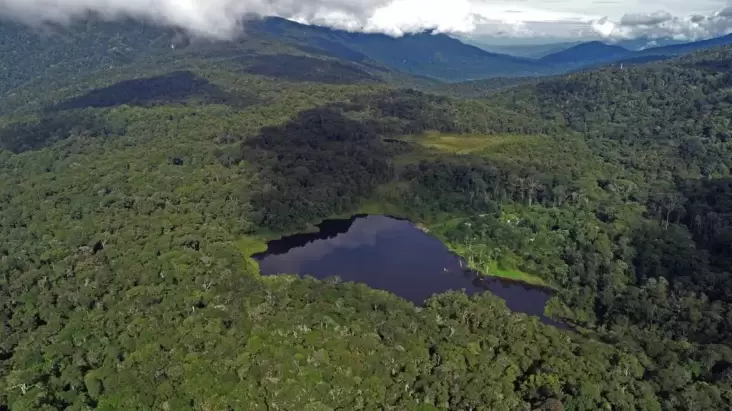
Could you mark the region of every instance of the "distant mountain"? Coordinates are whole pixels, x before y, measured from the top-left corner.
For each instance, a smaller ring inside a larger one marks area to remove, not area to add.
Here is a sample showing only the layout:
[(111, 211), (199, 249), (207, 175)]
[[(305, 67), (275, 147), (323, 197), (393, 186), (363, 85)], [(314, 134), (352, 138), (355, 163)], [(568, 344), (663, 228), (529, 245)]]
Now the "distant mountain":
[[(7, 109), (11, 104), (9, 98), (20, 88), (37, 88), (43, 85), (77, 84), (78, 80), (99, 72), (121, 70), (129, 66), (150, 68), (144, 75), (154, 75), (164, 67), (187, 68), (195, 61), (199, 64), (217, 64), (226, 69), (295, 82), (316, 82), (333, 84), (378, 83), (387, 82), (413, 88), (425, 88), (434, 87), (442, 82), (433, 79), (405, 73), (344, 46), (339, 50), (335, 46), (324, 49), (307, 46), (295, 36), (291, 39), (265, 32), (252, 32), (233, 41), (213, 41), (191, 38), (178, 30), (145, 24), (130, 20), (109, 22), (89, 20), (65, 27), (55, 26), (33, 28), (0, 20), (0, 93), (1, 107)], [(154, 78), (153, 85), (166, 84), (198, 89), (197, 79), (191, 80), (184, 76), (171, 78)], [(148, 87), (148, 82), (139, 87), (134, 83), (124, 85), (134, 89)], [(12, 99), (24, 102), (23, 96), (19, 95)]]
[(542, 63), (554, 66), (563, 66), (570, 68), (577, 66), (581, 67), (614, 61), (620, 59), (630, 57), (633, 52), (619, 46), (610, 45), (597, 41), (584, 43), (556, 53), (546, 56), (539, 60)]
[(674, 56), (691, 53), (700, 50), (713, 47), (732, 44), (732, 34), (727, 34), (727, 35), (710, 39), (695, 42), (678, 44), (661, 47), (651, 48), (637, 52), (637, 56)]
[(384, 34), (356, 33), (316, 26), (304, 25), (280, 18), (270, 18), (247, 25), (247, 30), (251, 32), (266, 33), (277, 38), (284, 38), (326, 51), (340, 58), (350, 60), (362, 60), (367, 58), (378, 61), (398, 70), (448, 81), (456, 81), (505, 76), (533, 76), (542, 74), (547, 68), (535, 60), (515, 57), (503, 54), (489, 52), (462, 42), (447, 35), (426, 32), (395, 38)]
[(671, 38), (657, 38), (657, 39), (646, 37), (642, 37), (633, 39), (623, 40), (609, 43), (615, 45), (616, 45), (632, 51), (639, 51), (654, 48), (686, 43), (685, 41), (676, 40)]
[[(607, 64), (617, 64), (636, 65), (659, 61), (713, 47), (732, 44), (732, 34), (724, 36), (696, 42), (669, 45), (634, 51), (615, 45), (611, 45), (596, 41), (584, 43), (544, 57), (538, 61), (544, 64), (549, 72), (552, 68), (556, 71), (574, 71), (588, 69)], [(628, 42), (624, 44), (632, 44)]]
[[(111, 23), (93, 20), (68, 27), (51, 27), (40, 31), (0, 21), (0, 95), (30, 83), (38, 84), (42, 73), (47, 82), (52, 74), (61, 80), (83, 76), (93, 71), (117, 68), (130, 64), (144, 62), (153, 67), (162, 63), (174, 65), (181, 58), (211, 59), (238, 65), (244, 72), (299, 81), (316, 81), (333, 83), (376, 82), (385, 81), (418, 88), (434, 88), (439, 81), (454, 82), (498, 78), (535, 77), (553, 75), (621, 62), (633, 64), (659, 60), (719, 45), (732, 44), (732, 36), (636, 51), (595, 41), (575, 45), (535, 60), (487, 51), (446, 35), (426, 32), (398, 37), (372, 33), (354, 33), (322, 27), (302, 24), (279, 18), (249, 21), (245, 26), (246, 34), (233, 41), (213, 42), (189, 38), (179, 31), (126, 21)], [(536, 52), (546, 46), (520, 45)], [(491, 88), (492, 84), (473, 87), (479, 92)], [(555, 44), (563, 48), (569, 44)]]
[[(318, 50), (340, 59), (358, 62), (375, 61), (401, 72), (452, 82), (503, 77), (530, 77), (554, 75), (619, 62), (635, 65), (660, 60), (706, 48), (732, 43), (732, 35), (693, 43), (673, 44), (676, 40), (642, 38), (611, 44), (596, 41), (574, 44), (570, 42), (543, 45), (523, 44), (513, 46), (503, 45), (491, 51), (471, 45), (450, 36), (425, 32), (396, 38), (384, 34), (366, 33), (355, 33), (312, 25), (305, 25), (281, 18), (270, 18), (248, 24), (246, 29), (258, 36), (270, 36), (274, 40), (303, 45), (306, 52)], [(558, 50), (538, 59), (512, 56), (504, 53), (544, 54), (554, 47)], [(657, 43), (664, 47), (643, 48)], [(635, 50), (623, 47), (619, 44), (627, 45)]]
[(489, 52), (505, 54), (517, 57), (539, 59), (551, 54), (557, 53), (583, 43), (581, 42), (569, 42), (523, 45), (524, 44), (513, 45), (498, 45), (486, 44), (473, 40), (460, 40), (464, 42), (478, 47)]

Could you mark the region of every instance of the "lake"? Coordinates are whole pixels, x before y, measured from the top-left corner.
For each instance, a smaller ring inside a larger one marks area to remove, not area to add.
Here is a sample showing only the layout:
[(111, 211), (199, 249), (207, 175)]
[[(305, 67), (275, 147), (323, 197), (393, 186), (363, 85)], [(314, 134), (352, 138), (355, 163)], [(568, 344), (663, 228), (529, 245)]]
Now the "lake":
[(565, 328), (560, 324), (545, 316), (544, 311), (547, 302), (551, 297), (551, 291), (543, 288), (492, 277), (482, 277), (473, 271), (465, 270), (463, 261), (448, 250), (440, 240), (425, 233), (408, 221), (385, 216), (369, 215), (340, 220), (327, 220), (318, 225), (319, 232), (293, 235), (269, 242), (267, 251), (253, 256), (258, 261), (262, 275), (291, 274), (309, 275), (319, 279), (337, 276), (344, 281), (363, 283), (375, 289), (385, 290), (419, 305), (433, 295), (453, 290), (464, 290), (469, 294), (489, 292), (503, 299), (511, 310), (539, 317), (544, 323)]

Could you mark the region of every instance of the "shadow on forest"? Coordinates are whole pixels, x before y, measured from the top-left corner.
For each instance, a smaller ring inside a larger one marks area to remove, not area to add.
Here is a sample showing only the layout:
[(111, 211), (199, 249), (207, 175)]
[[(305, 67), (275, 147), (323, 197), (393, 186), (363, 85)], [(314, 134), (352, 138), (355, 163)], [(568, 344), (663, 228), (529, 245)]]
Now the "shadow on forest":
[(0, 129), (0, 148), (16, 153), (20, 153), (43, 148), (76, 134), (83, 133), (94, 136), (101, 136), (110, 134), (112, 130), (108, 129), (107, 121), (93, 113), (83, 112), (65, 112), (49, 114), (36, 123), (28, 123), (14, 124)]
[(454, 101), (442, 96), (431, 95), (412, 90), (394, 90), (380, 93), (367, 94), (352, 98), (350, 103), (333, 104), (301, 112), (289, 122), (279, 126), (263, 128), (259, 135), (248, 139), (236, 150), (222, 149), (218, 159), (225, 165), (236, 164), (243, 160), (258, 166), (261, 170), (257, 184), (252, 190), (252, 204), (257, 213), (253, 218), (258, 225), (277, 231), (288, 231), (302, 228), (305, 224), (352, 210), (378, 186), (393, 179), (395, 169), (392, 162), (395, 155), (411, 150), (411, 145), (384, 143), (385, 139), (421, 133), (428, 130), (447, 132), (460, 132), (465, 130), (492, 131), (533, 131), (522, 118), (520, 126), (511, 120), (496, 122), (484, 116), (487, 111), (483, 105), (461, 107), (459, 118), (455, 117)]
[(86, 94), (63, 102), (51, 108), (51, 110), (67, 110), (71, 109), (116, 107), (122, 105), (145, 106), (182, 103), (197, 101), (210, 104), (224, 104), (239, 107), (245, 107), (255, 103), (255, 98), (251, 96), (234, 95), (222, 90), (217, 86), (189, 71), (178, 71), (159, 76), (123, 81), (104, 88), (93, 90)]
[(266, 171), (253, 194), (253, 203), (260, 214), (256, 217), (260, 225), (277, 229), (299, 228), (308, 222), (321, 220), (328, 216), (351, 209), (377, 185), (391, 179), (393, 172), (389, 159), (389, 150), (380, 142), (380, 131), (384, 130), (377, 121), (368, 119), (356, 120), (348, 117), (348, 113), (361, 108), (354, 105), (333, 105), (302, 112), (290, 122), (281, 126), (263, 128), (259, 136), (247, 140), (235, 159), (220, 158), (225, 163), (235, 163), (242, 159), (251, 161)]
[(198, 103), (209, 104), (222, 104), (243, 108), (256, 103), (258, 98), (252, 94), (242, 93), (233, 94), (222, 90), (216, 85), (188, 71), (179, 71), (160, 76), (123, 81), (107, 87), (93, 90), (84, 95), (71, 99), (46, 109), (45, 114), (38, 122), (12, 124), (0, 129), (0, 147), (16, 153), (40, 149), (76, 134), (84, 134), (92, 136), (103, 136), (120, 134), (123, 130), (113, 130), (101, 113), (86, 109), (114, 107), (124, 105), (149, 107), (158, 105)]
[(678, 195), (665, 196), (648, 206), (656, 220), (639, 226), (633, 232), (631, 244), (635, 254), (632, 263), (636, 277), (635, 283), (619, 295), (612, 304), (609, 318), (626, 317), (634, 323), (655, 326), (677, 337), (682, 337), (697, 343), (724, 343), (731, 323), (727, 307), (732, 301), (732, 277), (728, 271), (732, 260), (729, 251), (732, 247), (732, 179), (692, 180), (680, 184)]
[[(698, 246), (709, 251), (711, 264), (716, 267), (729, 269), (732, 265), (732, 213), (732, 178), (709, 180), (694, 180), (686, 184), (682, 189), (682, 193), (687, 203), (676, 212), (682, 212), (681, 220), (690, 230)], [(732, 295), (732, 283), (728, 290)]]

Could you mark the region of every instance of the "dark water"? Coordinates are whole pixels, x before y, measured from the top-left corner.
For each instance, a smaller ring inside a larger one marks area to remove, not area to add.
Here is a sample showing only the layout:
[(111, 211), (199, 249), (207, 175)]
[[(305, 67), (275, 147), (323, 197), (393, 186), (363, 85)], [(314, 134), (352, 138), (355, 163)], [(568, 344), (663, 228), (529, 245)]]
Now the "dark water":
[(481, 278), (473, 272), (464, 270), (461, 259), (451, 253), (441, 241), (421, 231), (409, 222), (384, 216), (358, 216), (348, 220), (329, 220), (320, 224), (318, 233), (298, 234), (270, 242), (267, 251), (253, 257), (258, 260), (263, 275), (294, 273), (322, 279), (338, 275), (343, 281), (364, 283), (375, 289), (386, 290), (419, 305), (433, 295), (452, 290), (465, 290), (469, 295), (488, 291), (504, 299), (511, 310), (537, 316), (545, 323), (557, 326), (562, 325), (544, 316), (544, 308), (551, 295), (549, 290), (524, 284), (489, 277)]

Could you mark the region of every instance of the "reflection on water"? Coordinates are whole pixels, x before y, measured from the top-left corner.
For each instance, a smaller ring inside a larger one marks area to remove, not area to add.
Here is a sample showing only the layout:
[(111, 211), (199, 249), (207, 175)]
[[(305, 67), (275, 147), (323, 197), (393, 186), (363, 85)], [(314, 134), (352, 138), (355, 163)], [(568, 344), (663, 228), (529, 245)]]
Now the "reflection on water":
[(270, 242), (267, 251), (254, 256), (258, 261), (263, 275), (290, 273), (309, 275), (321, 279), (338, 275), (343, 281), (366, 283), (372, 288), (386, 290), (419, 305), (433, 295), (452, 290), (464, 290), (469, 294), (489, 291), (505, 300), (509, 309), (540, 317), (543, 322), (557, 326), (562, 325), (544, 316), (544, 308), (551, 295), (546, 289), (490, 277), (482, 278), (471, 272), (464, 270), (461, 259), (451, 253), (441, 241), (422, 232), (409, 222), (384, 216), (356, 216), (349, 220), (329, 220), (320, 224), (318, 233), (294, 235)]

